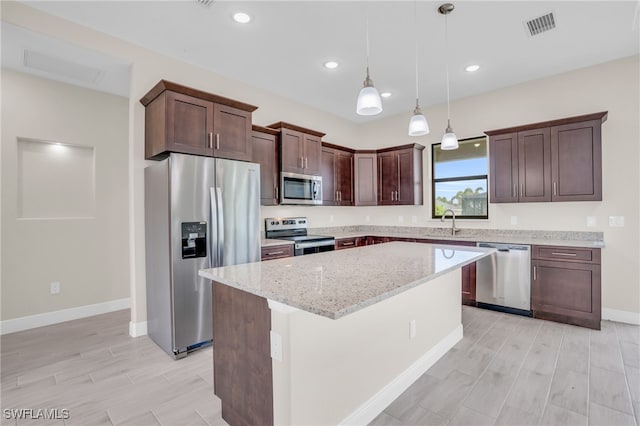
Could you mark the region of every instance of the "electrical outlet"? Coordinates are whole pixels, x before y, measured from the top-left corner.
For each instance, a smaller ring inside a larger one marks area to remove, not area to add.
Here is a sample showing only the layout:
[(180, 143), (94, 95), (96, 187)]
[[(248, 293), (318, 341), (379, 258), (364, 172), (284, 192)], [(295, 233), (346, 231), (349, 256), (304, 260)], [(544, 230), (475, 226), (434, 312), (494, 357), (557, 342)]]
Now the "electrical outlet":
[(409, 323), (410, 330), (409, 331), (409, 338), (412, 339), (416, 336), (416, 320), (411, 320)]
[(334, 215), (329, 215), (329, 222), (333, 223), (334, 221)]
[(370, 216), (368, 215), (365, 216), (365, 221), (366, 223), (370, 222)]
[(402, 216), (398, 216), (398, 223), (403, 223), (404, 221), (404, 216), (400, 215)]
[(517, 225), (518, 223), (518, 217), (516, 216), (512, 216), (511, 215), (510, 220), (511, 225)]
[(270, 332), (271, 358), (278, 361), (282, 361), (282, 336), (272, 330)]
[(586, 226), (589, 227), (596, 227), (597, 225), (597, 221), (596, 216), (587, 216), (586, 219)]
[(61, 290), (61, 283), (56, 281), (57, 282), (51, 282), (50, 285), (50, 294), (54, 295), (55, 294), (59, 294)]
[(624, 216), (609, 216), (609, 226), (612, 227), (624, 227)]
[(412, 217), (412, 224), (417, 224), (418, 222), (418, 217), (414, 215)]

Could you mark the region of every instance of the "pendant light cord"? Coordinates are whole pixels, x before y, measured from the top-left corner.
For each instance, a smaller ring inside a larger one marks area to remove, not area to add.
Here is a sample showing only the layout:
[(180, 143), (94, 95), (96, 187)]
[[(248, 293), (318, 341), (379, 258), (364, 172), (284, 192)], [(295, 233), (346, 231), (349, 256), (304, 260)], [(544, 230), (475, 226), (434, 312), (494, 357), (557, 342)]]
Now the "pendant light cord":
[(447, 99), (447, 110), (448, 124), (450, 120), (450, 100), (449, 77), (449, 65), (448, 34), (448, 14), (445, 14), (445, 55), (446, 67), (445, 65), (446, 73)]
[(366, 9), (365, 11), (365, 16), (366, 36), (366, 55), (367, 73), (368, 75), (369, 63), (370, 48), (369, 35), (369, 26), (368, 13)]
[(419, 79), (418, 56), (418, 43), (417, 20), (417, 0), (414, 0), (414, 29), (415, 51), (415, 69), (416, 91), (416, 107), (418, 107), (419, 93)]

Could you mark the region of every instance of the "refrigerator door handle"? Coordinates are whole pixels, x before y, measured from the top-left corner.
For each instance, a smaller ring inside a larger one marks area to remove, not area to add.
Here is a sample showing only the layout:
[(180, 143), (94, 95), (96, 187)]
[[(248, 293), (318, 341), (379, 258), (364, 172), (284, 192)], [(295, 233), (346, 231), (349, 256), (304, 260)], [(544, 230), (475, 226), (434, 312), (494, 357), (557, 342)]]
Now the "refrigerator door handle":
[(216, 194), (216, 202), (217, 212), (216, 210), (218, 229), (218, 239), (217, 254), (219, 265), (217, 266), (224, 266), (224, 237), (225, 239), (224, 230), (224, 213), (223, 205), (222, 190), (219, 186), (215, 188)]
[(217, 218), (216, 218), (218, 210), (216, 192), (215, 194), (214, 188), (210, 188), (210, 215), (209, 226), (210, 228), (209, 233), (209, 255), (210, 267), (214, 268), (219, 266), (218, 251), (216, 244), (218, 240), (218, 236), (219, 230), (217, 224)]

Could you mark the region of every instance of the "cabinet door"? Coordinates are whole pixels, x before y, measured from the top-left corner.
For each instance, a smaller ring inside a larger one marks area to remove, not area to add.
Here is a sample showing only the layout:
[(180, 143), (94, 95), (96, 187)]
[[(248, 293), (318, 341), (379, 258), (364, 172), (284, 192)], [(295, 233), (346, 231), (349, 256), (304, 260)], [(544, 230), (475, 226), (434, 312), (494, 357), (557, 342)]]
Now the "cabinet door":
[(281, 131), (281, 148), (280, 146), (281, 171), (286, 172), (303, 173), (303, 167), (304, 163), (303, 149), (304, 137), (303, 133), (293, 130), (283, 128)]
[(252, 161), (260, 164), (260, 183), (261, 205), (278, 205), (278, 183), (277, 160), (277, 137), (274, 135), (253, 131), (252, 134)]
[(517, 184), (518, 186), (518, 158), (517, 133), (511, 133), (509, 134), (491, 136), (489, 140), (490, 146), (490, 173), (489, 177), (490, 181), (490, 202), (495, 203), (510, 203), (518, 201)]
[(398, 180), (397, 157), (396, 153), (393, 151), (378, 153), (378, 171), (379, 175), (378, 184), (378, 205), (389, 205), (396, 204), (396, 193), (398, 189)]
[(396, 195), (396, 204), (409, 205), (413, 205), (415, 201), (416, 185), (414, 169), (414, 149), (404, 149), (396, 152), (396, 163), (398, 178), (398, 187)]
[(602, 196), (601, 120), (589, 121), (551, 127), (552, 176), (552, 201), (602, 201)]
[(214, 119), (213, 123), (214, 143), (214, 157), (246, 161), (250, 161), (252, 157), (251, 152), (251, 113), (243, 110), (220, 104), (214, 104)]
[(166, 105), (167, 110), (166, 123), (167, 138), (166, 145), (167, 151), (201, 155), (213, 156), (212, 142), (214, 103), (174, 92), (167, 92)]
[(353, 184), (354, 178), (353, 167), (353, 161), (354, 157), (353, 153), (344, 151), (336, 150), (336, 189), (338, 193), (338, 204), (344, 206), (349, 206), (353, 205)]
[(304, 156), (304, 171), (303, 173), (311, 175), (321, 175), (321, 158), (322, 144), (320, 138), (312, 135), (304, 134), (303, 133)]
[(531, 299), (535, 318), (549, 319), (566, 323), (600, 329), (601, 311), (601, 290), (600, 265), (534, 260), (532, 264), (532, 276)]
[(323, 147), (321, 153), (321, 169), (322, 183), (323, 205), (334, 205), (338, 204), (338, 191), (335, 184), (336, 180), (336, 161), (337, 151), (331, 148)]
[(518, 132), (517, 136), (518, 140), (518, 197), (519, 202), (538, 202), (551, 201), (551, 187), (550, 128), (543, 128), (526, 131)]
[(378, 182), (377, 161), (377, 157), (376, 153), (368, 153), (364, 154), (354, 154), (354, 170), (355, 174), (354, 189), (354, 205), (359, 206), (365, 206), (377, 205), (377, 186)]

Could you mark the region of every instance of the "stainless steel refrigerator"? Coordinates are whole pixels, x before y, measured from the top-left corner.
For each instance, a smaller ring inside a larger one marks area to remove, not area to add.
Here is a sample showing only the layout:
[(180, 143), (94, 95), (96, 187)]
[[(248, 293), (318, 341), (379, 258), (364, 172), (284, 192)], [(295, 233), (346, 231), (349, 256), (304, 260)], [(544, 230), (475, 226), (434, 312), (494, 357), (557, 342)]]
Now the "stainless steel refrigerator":
[(198, 276), (199, 269), (260, 261), (260, 170), (258, 164), (222, 159), (171, 153), (168, 158), (145, 169), (145, 226), (146, 260), (147, 327), (149, 337), (175, 359), (184, 357), (190, 351), (211, 343), (212, 337), (211, 282)]

